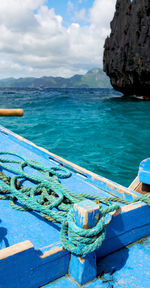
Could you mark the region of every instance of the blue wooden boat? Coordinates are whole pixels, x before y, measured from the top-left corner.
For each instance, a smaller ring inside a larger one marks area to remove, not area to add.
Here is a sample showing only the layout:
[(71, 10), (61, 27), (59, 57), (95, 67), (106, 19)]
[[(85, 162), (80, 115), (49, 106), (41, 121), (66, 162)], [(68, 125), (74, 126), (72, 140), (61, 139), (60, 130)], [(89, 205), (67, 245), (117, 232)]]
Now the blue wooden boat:
[[(13, 204), (8, 195), (8, 200), (0, 199), (0, 288), (7, 288), (68, 287), (72, 288), (81, 286), (88, 287), (149, 287), (150, 279), (150, 242), (148, 237), (150, 230), (150, 208), (148, 204), (149, 199), (147, 195), (149, 191), (150, 178), (148, 173), (149, 169), (149, 160), (141, 163), (139, 175), (128, 188), (120, 185), (84, 169), (56, 155), (55, 155), (1, 126), (0, 127), (0, 171), (11, 181), (14, 175), (17, 175), (18, 164), (11, 162), (18, 160), (19, 156), (29, 160), (29, 164), (41, 165), (48, 169), (55, 166), (54, 171), (68, 168), (62, 172), (71, 171), (70, 175), (66, 178), (60, 177), (58, 182), (68, 191), (77, 197), (82, 193), (86, 194), (90, 200), (82, 199), (70, 207), (73, 212), (73, 220), (76, 226), (71, 227), (80, 227), (82, 231), (94, 231), (101, 216), (104, 220), (104, 229), (101, 234), (106, 231), (102, 244), (96, 249), (85, 253), (86, 247), (90, 244), (85, 245), (82, 255), (70, 252), (71, 249), (65, 249), (60, 237), (61, 225), (47, 220), (43, 216), (43, 210), (39, 211), (39, 195), (35, 196), (36, 202), (35, 210), (25, 211), (20, 211), (17, 209), (13, 209), (15, 205), (20, 208), (30, 208), (32, 197), (27, 197), (27, 207), (24, 198), (21, 200), (20, 192), (23, 187), (35, 187), (35, 183), (20, 176), (19, 183), (15, 180), (17, 185), (21, 185), (16, 190)], [(34, 169), (32, 165), (23, 164), (22, 168), (29, 177), (34, 176), (38, 178), (41, 172)], [(105, 219), (101, 213), (111, 206), (113, 206), (112, 212), (106, 214)], [(118, 207), (115, 201), (111, 201), (112, 198), (117, 199), (122, 199)], [(59, 212), (59, 208), (55, 208), (51, 211)], [(1, 193), (3, 188), (1, 179), (0, 181)], [(104, 199), (104, 203), (101, 203), (99, 196)], [(93, 203), (92, 194), (93, 195), (97, 201)], [(79, 246), (82, 251), (83, 246), (80, 242)], [(6, 163), (6, 159), (13, 161)], [(142, 182), (147, 183), (148, 185), (140, 183)], [(10, 193), (12, 188), (10, 183)], [(66, 236), (67, 241), (70, 236)], [(7, 150), (8, 154), (4, 154)], [(5, 159), (4, 164), (2, 159)]]

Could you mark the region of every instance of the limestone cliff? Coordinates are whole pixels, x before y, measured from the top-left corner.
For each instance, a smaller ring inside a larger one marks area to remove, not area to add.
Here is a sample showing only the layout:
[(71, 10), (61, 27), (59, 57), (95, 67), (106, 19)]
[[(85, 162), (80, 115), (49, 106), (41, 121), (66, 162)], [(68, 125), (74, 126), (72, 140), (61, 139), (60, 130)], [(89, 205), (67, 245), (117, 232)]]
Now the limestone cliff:
[(116, 10), (113, 19), (111, 23), (111, 32), (110, 37), (107, 37), (104, 47), (104, 56), (103, 60), (104, 70), (109, 77), (112, 85), (115, 89), (121, 92), (126, 95), (137, 95), (150, 96), (150, 0), (117, 0), (116, 6)]

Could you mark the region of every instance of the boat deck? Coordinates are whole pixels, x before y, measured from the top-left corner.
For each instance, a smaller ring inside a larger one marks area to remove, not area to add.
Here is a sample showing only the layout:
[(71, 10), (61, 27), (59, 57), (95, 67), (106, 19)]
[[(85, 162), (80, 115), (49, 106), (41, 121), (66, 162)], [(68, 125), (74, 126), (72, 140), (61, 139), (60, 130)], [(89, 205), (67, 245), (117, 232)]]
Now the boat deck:
[(137, 177), (130, 186), (130, 188), (134, 190), (134, 191), (144, 195), (144, 194), (149, 193), (150, 193), (150, 185), (143, 183), (139, 182), (139, 181), (138, 177)]
[[(68, 272), (70, 253), (63, 249), (60, 239), (60, 225), (49, 222), (43, 218), (39, 213), (34, 211), (28, 212), (21, 212), (11, 208), (8, 200), (0, 200), (0, 276), (0, 288), (36, 288), (58, 278), (62, 278), (44, 287), (77, 287), (76, 283), (71, 281), (68, 277), (62, 277)], [(146, 252), (149, 248), (149, 240), (145, 239), (143, 243), (134, 244), (132, 247), (121, 248), (139, 239), (148, 235), (150, 230), (150, 207), (141, 202), (123, 206), (108, 219), (105, 240), (100, 248), (96, 251), (96, 255), (98, 263), (98, 275), (105, 275), (84, 287), (134, 287), (127, 277), (131, 277), (133, 267), (134, 270), (133, 281), (137, 282), (138, 271), (143, 264), (143, 258), (147, 260)], [(47, 167), (61, 165), (67, 167), (72, 173), (71, 177), (65, 179), (61, 179), (61, 183), (67, 188), (75, 193), (86, 193), (100, 196), (106, 198), (112, 196), (117, 196), (130, 201), (139, 194), (133, 188), (129, 189), (84, 169), (57, 156), (37, 146), (25, 139), (0, 126), (0, 151), (14, 152), (34, 161), (41, 163)], [(149, 274), (148, 269), (149, 265), (148, 262), (144, 272), (144, 282), (148, 281)], [(34, 169), (25, 167), (27, 173), (35, 173)], [(7, 170), (1, 170), (8, 176), (12, 176), (12, 173)], [(23, 184), (28, 187), (32, 184), (26, 180)], [(137, 262), (137, 268), (131, 266)], [(15, 274), (18, 280), (14, 281)], [(149, 287), (145, 285), (140, 287)], [(136, 253), (138, 255), (135, 259)]]
[[(61, 225), (49, 222), (42, 217), (40, 215), (38, 212), (21, 212), (11, 208), (9, 201), (0, 200), (1, 209), (0, 210), (1, 239), (0, 244), (1, 249), (5, 248), (28, 239), (34, 245), (35, 249), (42, 249), (42, 252), (46, 251), (50, 247), (54, 244), (61, 245), (60, 240), (59, 234)], [(45, 152), (41, 151), (37, 148), (32, 145), (29, 141), (25, 141), (20, 136), (19, 140), (14, 133), (11, 134), (8, 130), (1, 127), (0, 130), (0, 151), (14, 152), (18, 154), (22, 155), (28, 159), (36, 161), (46, 166), (46, 167), (53, 166), (60, 166), (59, 161), (50, 155)], [(73, 167), (69, 167), (71, 170), (72, 176), (66, 179), (61, 179), (61, 183), (70, 190), (75, 193), (86, 193), (100, 196), (105, 198), (112, 196), (117, 196), (122, 197), (128, 200), (132, 200), (132, 194), (128, 193), (128, 189), (126, 189), (127, 193), (125, 192), (121, 193), (117, 191), (117, 186), (109, 191), (109, 187), (96, 187), (100, 184), (98, 180), (93, 178), (93, 180), (86, 174), (81, 171), (73, 171)], [(27, 173), (35, 173), (35, 171), (31, 168), (27, 169)], [(7, 176), (11, 176), (13, 174), (5, 170), (4, 172)], [(31, 183), (26, 182), (24, 185), (31, 186)], [(15, 157), (9, 155), (8, 157), (12, 159)], [(8, 156), (4, 155), (5, 159)]]
[[(150, 236), (140, 241), (119, 250), (109, 255), (98, 261), (98, 279), (92, 282), (87, 284), (82, 287), (91, 288), (148, 288), (150, 281)], [(68, 276), (65, 276), (51, 283), (42, 287), (47, 288), (60, 288), (64, 287), (69, 288), (76, 288), (80, 286)]]

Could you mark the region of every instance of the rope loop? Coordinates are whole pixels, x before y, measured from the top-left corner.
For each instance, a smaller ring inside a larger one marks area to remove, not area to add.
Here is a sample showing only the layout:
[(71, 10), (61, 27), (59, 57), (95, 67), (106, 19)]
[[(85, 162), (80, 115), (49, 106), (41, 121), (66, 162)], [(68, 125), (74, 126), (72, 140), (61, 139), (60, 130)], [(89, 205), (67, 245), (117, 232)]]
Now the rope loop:
[[(71, 252), (84, 257), (89, 253), (98, 249), (101, 245), (105, 238), (105, 216), (112, 211), (119, 209), (119, 203), (125, 204), (129, 204), (142, 201), (150, 206), (150, 196), (149, 194), (136, 197), (132, 201), (128, 201), (125, 199), (113, 196), (104, 198), (94, 195), (81, 193), (77, 194), (73, 193), (61, 184), (61, 180), (71, 176), (71, 172), (64, 167), (57, 166), (55, 167), (46, 167), (32, 160), (29, 160), (18, 154), (4, 151), (0, 153), (1, 156), (0, 161), (1, 172), (0, 170), (0, 199), (9, 200), (12, 208), (22, 211), (30, 211), (34, 210), (42, 214), (40, 215), (49, 221), (57, 223), (61, 223), (61, 231), (60, 235), (63, 246)], [(73, 204), (88, 199), (94, 201), (98, 201), (100, 209), (100, 217), (95, 227), (90, 229), (82, 229), (75, 224), (73, 217)], [(24, 181), (29, 180), (32, 185), (29, 187), (23, 186)], [(8, 177), (4, 174), (4, 170), (13, 173), (14, 176)], [(13, 156), (9, 160), (8, 156)], [(34, 170), (30, 171), (29, 168)]]
[(101, 216), (95, 227), (90, 229), (84, 229), (76, 225), (73, 218), (73, 209), (70, 209), (69, 213), (68, 213), (67, 217), (62, 224), (61, 233), (61, 240), (65, 249), (69, 250), (70, 252), (80, 256), (84, 257), (89, 253), (94, 251), (100, 247), (105, 238), (105, 225), (104, 218), (101, 214)]

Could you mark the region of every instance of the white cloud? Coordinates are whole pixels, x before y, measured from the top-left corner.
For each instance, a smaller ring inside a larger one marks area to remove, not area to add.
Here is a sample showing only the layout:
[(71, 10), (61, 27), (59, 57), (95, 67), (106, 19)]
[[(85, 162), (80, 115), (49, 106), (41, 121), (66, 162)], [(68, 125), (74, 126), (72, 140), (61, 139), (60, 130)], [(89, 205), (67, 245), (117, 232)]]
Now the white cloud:
[(45, 0), (4, 0), (6, 1), (1, 1), (0, 6), (0, 24), (5, 26), (14, 32), (19, 31), (23, 32), (31, 29), (32, 30), (37, 25), (36, 20), (33, 14), (33, 10), (34, 11), (44, 4)]
[(111, 21), (114, 11), (116, 0), (95, 0), (93, 6), (90, 11), (90, 19), (93, 24), (101, 28), (101, 27), (105, 27), (109, 28), (109, 22)]
[[(89, 25), (80, 26), (78, 23), (72, 23), (67, 27), (63, 26), (63, 19), (61, 15), (56, 15), (54, 8), (49, 10), (45, 0), (4, 0), (0, 6), (0, 78), (14, 76), (18, 77), (25, 76), (60, 75), (65, 76), (70, 76), (76, 73), (83, 73), (89, 69), (95, 67), (102, 65), (102, 58), (104, 41), (109, 32), (109, 23), (113, 16), (115, 4), (116, 0), (95, 0), (92, 8), (88, 11), (89, 19)], [(85, 19), (85, 11), (83, 8), (76, 16), (76, 21)], [(73, 5), (71, 1), (68, 1), (70, 9)]]
[(81, 20), (87, 22), (88, 20), (86, 16), (86, 11), (84, 8), (78, 11), (75, 11), (74, 20)]

